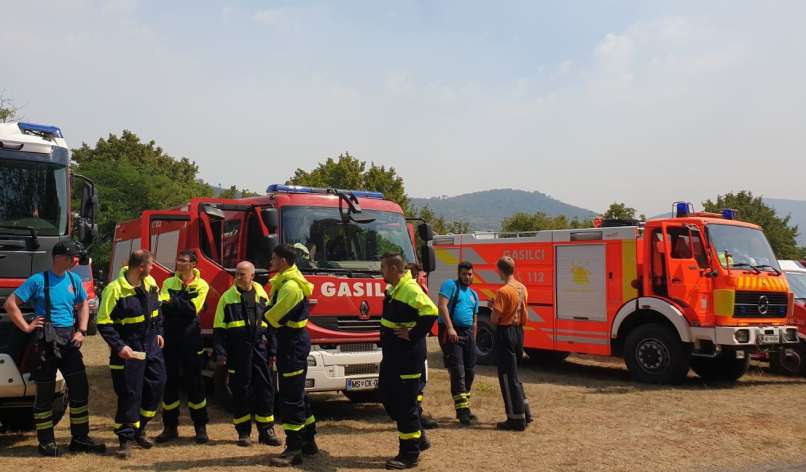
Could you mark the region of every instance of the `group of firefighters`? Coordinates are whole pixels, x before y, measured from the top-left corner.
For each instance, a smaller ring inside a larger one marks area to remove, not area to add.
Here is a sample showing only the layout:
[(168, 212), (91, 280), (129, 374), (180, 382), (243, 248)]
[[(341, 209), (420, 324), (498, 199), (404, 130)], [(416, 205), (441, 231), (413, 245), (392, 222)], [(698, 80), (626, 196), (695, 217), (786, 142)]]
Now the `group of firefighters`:
[[(130, 458), (133, 444), (146, 450), (154, 446), (145, 429), (162, 405), (163, 430), (154, 440), (163, 444), (178, 438), (180, 392), (184, 389), (197, 443), (206, 443), (208, 415), (202, 371), (206, 359), (198, 317), (210, 288), (196, 268), (196, 252), (187, 249), (177, 255), (175, 272), (160, 288), (152, 276), (153, 257), (147, 250), (135, 250), (118, 276), (104, 288), (97, 321), (99, 332), (110, 347), (110, 369), (117, 400), (114, 429), (119, 441), (118, 458)], [(250, 447), (253, 420), (261, 445), (282, 446), (274, 430), (275, 391), (279, 393), (279, 414), (286, 439), (284, 452), (269, 459), (272, 466), (300, 465), (303, 457), (317, 455), (316, 422), (305, 388), (310, 341), (306, 328), (312, 287), (295, 264), (299, 250), (286, 244), (273, 249), (269, 294), (254, 280), (255, 266), (246, 260), (237, 264), (234, 283), (219, 299), (214, 320), (214, 349), (216, 362), (227, 370), (232, 399), (233, 422), (240, 446)], [(385, 410), (398, 426), (399, 454), (386, 462), (386, 469), (405, 469), (417, 466), (420, 453), (431, 446), (424, 429), (437, 425), (422, 416), (421, 402), (425, 384), (426, 338), (439, 318), (439, 341), (449, 375), (456, 416), (462, 425), (475, 425), (478, 420), (469, 408), (476, 361), (475, 339), (479, 297), (471, 287), (474, 267), (465, 261), (457, 266), (457, 280), (448, 280), (441, 286), (436, 306), (399, 253), (388, 253), (381, 257), (380, 268), (387, 287), (380, 324), (382, 357), (378, 384)], [(51, 270), (30, 277), (4, 304), (19, 330), (41, 336), (41, 361), (32, 374), (38, 385), (34, 411), (40, 455), (60, 456), (53, 432), (53, 402), (57, 368), (63, 373), (70, 395), (71, 451), (105, 453), (105, 445), (89, 438), (88, 383), (80, 350), (86, 334), (88, 315), (86, 293), (69, 270), (77, 261), (80, 248), (70, 241), (55, 245)], [(497, 429), (523, 432), (532, 418), (517, 369), (523, 346), (523, 326), (526, 320), (527, 290), (514, 277), (515, 261), (505, 256), (496, 264), (503, 284), (490, 305), (495, 326), (498, 375), (507, 417)], [(27, 323), (18, 305), (31, 302), (38, 316)]]

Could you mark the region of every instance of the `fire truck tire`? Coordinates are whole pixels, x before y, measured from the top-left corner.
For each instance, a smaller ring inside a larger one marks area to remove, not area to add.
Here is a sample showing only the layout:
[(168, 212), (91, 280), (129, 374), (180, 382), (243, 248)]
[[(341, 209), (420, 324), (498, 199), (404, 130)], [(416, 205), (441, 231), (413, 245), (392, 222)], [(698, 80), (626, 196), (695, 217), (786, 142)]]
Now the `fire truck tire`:
[(678, 384), (684, 381), (689, 370), (690, 346), (682, 342), (673, 328), (659, 323), (650, 323), (637, 326), (626, 337), (624, 345), (624, 356), (627, 367), (632, 377), (638, 381), (653, 384)]
[(374, 389), (376, 390), (356, 391), (343, 391), (344, 395), (353, 403), (359, 404), (366, 403), (381, 403), (380, 390)]
[(494, 352), (495, 344), (495, 329), (487, 315), (479, 315), (477, 322), (476, 349), (477, 353), (477, 363), (484, 365), (495, 365), (495, 356)]
[(530, 361), (539, 365), (555, 365), (564, 361), (570, 354), (567, 352), (553, 351), (541, 349), (525, 349), (525, 351), (528, 356)]
[(731, 355), (721, 355), (714, 358), (708, 358), (696, 357), (691, 359), (691, 368), (700, 378), (706, 381), (729, 382), (734, 382), (743, 376), (746, 372), (749, 366), (749, 355), (742, 359), (736, 359), (732, 352)]
[(773, 352), (769, 354), (770, 360), (770, 368), (772, 372), (785, 375), (806, 375), (806, 345), (802, 342), (793, 348), (788, 348), (783, 352)]

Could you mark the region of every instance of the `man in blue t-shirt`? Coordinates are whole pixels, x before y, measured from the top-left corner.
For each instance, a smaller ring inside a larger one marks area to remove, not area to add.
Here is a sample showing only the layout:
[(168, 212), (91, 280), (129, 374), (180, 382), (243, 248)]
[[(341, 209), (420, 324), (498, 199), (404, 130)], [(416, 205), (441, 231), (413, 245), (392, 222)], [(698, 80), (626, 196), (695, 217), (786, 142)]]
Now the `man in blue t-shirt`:
[(477, 326), (476, 319), (479, 307), (479, 296), (471, 287), (473, 275), (473, 265), (469, 262), (461, 262), (458, 266), (458, 279), (445, 281), (440, 288), (438, 304), (439, 312), (439, 340), (444, 356), (444, 364), (449, 371), (452, 393), (457, 417), (462, 425), (471, 425), (477, 422), (477, 417), (470, 412), (470, 394), (474, 376), (477, 357), (475, 341)]
[[(69, 447), (72, 452), (84, 452), (105, 453), (105, 445), (94, 441), (89, 437), (88, 382), (80, 349), (86, 334), (89, 315), (87, 296), (79, 276), (68, 271), (78, 262), (82, 247), (71, 241), (63, 241), (56, 244), (52, 251), (52, 265), (50, 270), (32, 275), (7, 298), (4, 306), (12, 321), (20, 330), (33, 336), (33, 342), (40, 343), (40, 362), (30, 376), (37, 386), (33, 413), (39, 442), (38, 451), (45, 456), (55, 457), (62, 454), (54, 438), (54, 421), (52, 408), (55, 394), (56, 371), (60, 369), (65, 379), (69, 393), (70, 417), (72, 440)], [(29, 324), (24, 318), (19, 305), (26, 303), (32, 305), (37, 316)], [(80, 307), (76, 318), (74, 310), (76, 304)]]

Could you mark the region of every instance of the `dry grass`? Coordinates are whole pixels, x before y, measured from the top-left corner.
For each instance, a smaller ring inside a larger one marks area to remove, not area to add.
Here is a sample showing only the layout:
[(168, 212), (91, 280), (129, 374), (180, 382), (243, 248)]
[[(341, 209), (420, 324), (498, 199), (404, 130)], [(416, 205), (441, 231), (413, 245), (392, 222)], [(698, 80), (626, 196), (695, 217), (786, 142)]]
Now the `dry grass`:
[[(525, 365), (521, 374), (537, 420), (526, 433), (495, 432), (493, 424), (504, 416), (494, 368), (480, 367), (472, 401), (482, 424), (474, 429), (462, 429), (454, 421), (446, 371), (432, 367), (424, 409), (442, 422), (442, 428), (429, 432), (434, 447), (423, 455), (420, 470), (569, 470), (573, 471), (628, 470), (676, 471), (681, 470), (799, 470), (806, 457), (806, 380), (773, 376), (757, 368), (733, 387), (706, 386), (693, 375), (683, 387), (670, 388), (632, 384), (621, 362), (576, 358), (551, 371)], [(157, 470), (258, 470), (264, 467), (268, 456), (281, 450), (258, 445), (246, 450), (234, 445), (235, 434), (226, 413), (213, 407), (209, 431), (213, 442), (201, 447), (190, 442), (192, 429), (183, 410), (181, 433), (187, 438), (176, 444), (147, 451), (136, 450), (133, 459), (123, 463), (110, 455), (102, 457), (80, 455), (48, 460), (37, 458), (34, 435), (0, 435), (0, 471), (36, 470), (43, 467), (63, 471), (113, 470), (134, 471)], [(317, 395), (314, 409), (320, 421), (319, 442), (324, 454), (306, 461), (302, 469), (321, 471), (383, 468), (383, 462), (397, 450), (396, 430), (379, 405), (353, 405), (340, 395)], [(113, 446), (116, 442), (111, 430), (114, 401), (103, 340), (94, 336), (84, 349), (92, 387), (91, 409), (93, 435)], [(62, 421), (56, 431), (61, 444), (69, 438), (67, 421)], [(436, 345), (431, 344), (430, 366), (442, 366)], [(149, 429), (154, 436), (160, 428), (159, 417)]]

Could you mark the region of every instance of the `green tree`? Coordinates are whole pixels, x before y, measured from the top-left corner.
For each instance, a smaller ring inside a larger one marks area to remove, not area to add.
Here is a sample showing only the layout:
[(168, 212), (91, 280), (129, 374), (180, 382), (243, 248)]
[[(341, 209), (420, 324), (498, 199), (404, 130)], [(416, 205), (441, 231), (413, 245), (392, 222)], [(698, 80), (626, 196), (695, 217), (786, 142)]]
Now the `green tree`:
[(546, 230), (571, 229), (593, 227), (592, 221), (588, 220), (581, 220), (577, 218), (569, 219), (563, 215), (553, 217), (549, 216), (542, 212), (531, 214), (522, 212), (518, 212), (503, 220), (501, 227), (501, 232), (526, 232)]
[(292, 177), (286, 183), (290, 185), (300, 185), (316, 187), (375, 191), (384, 193), (385, 197), (399, 204), (406, 214), (410, 212), (410, 204), (406, 193), (403, 179), (398, 176), (394, 167), (379, 166), (373, 163), (368, 164), (347, 153), (339, 155), (336, 159), (330, 158), (320, 163), (313, 170), (309, 171), (298, 168)]
[(603, 219), (619, 219), (630, 220), (635, 219), (636, 209), (631, 207), (627, 207), (625, 203), (613, 202), (609, 207), (603, 215)]
[(738, 210), (738, 218), (743, 221), (750, 222), (761, 226), (776, 256), (781, 259), (797, 259), (806, 256), (806, 248), (799, 247), (796, 239), (799, 233), (798, 225), (790, 225), (790, 215), (782, 218), (777, 215), (774, 209), (765, 204), (761, 196), (756, 197), (749, 191), (741, 191), (737, 193), (728, 193), (724, 195), (718, 195), (716, 201), (706, 200), (703, 204), (704, 210), (710, 212), (719, 212), (723, 209), (730, 208)]
[(19, 108), (15, 106), (13, 101), (0, 93), (0, 123), (5, 123), (15, 121), (19, 118)]
[(257, 196), (260, 194), (244, 189), (238, 189), (234, 184), (228, 188), (220, 192), (217, 196), (223, 199), (235, 199), (251, 197)]
[(447, 222), (445, 218), (433, 212), (430, 207), (425, 206), (418, 209), (415, 213), (417, 217), (432, 225), (432, 228), (435, 234), (466, 234), (472, 232), (470, 223), (460, 220)]
[(108, 262), (115, 225), (120, 222), (137, 217), (145, 210), (170, 208), (182, 205), (193, 197), (212, 196), (212, 187), (198, 179), (198, 165), (186, 158), (176, 159), (163, 151), (153, 140), (146, 143), (130, 131), (124, 130), (119, 137), (111, 133), (107, 139), (100, 138), (93, 148), (83, 142), (81, 147), (73, 150), (72, 158), (78, 165), (77, 171), (93, 180), (96, 184), (101, 206), (96, 214), (99, 227), (99, 241), (91, 251), (100, 268)]

